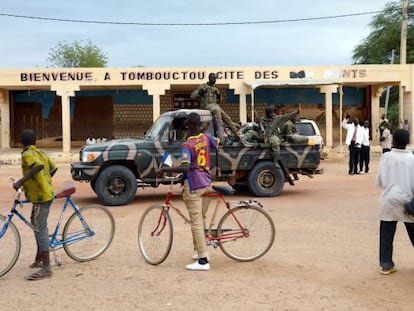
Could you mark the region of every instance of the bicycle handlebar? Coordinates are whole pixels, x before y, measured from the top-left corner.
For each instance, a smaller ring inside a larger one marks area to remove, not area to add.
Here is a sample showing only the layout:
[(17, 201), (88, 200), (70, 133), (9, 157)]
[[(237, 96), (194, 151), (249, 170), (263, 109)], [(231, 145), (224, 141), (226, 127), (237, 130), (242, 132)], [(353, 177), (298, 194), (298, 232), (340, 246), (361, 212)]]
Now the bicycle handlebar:
[[(23, 187), (21, 187), (16, 190), (15, 200), (16, 200), (20, 201), (20, 197), (23, 192)], [(16, 178), (12, 177), (9, 180), (9, 182), (13, 185), (17, 180)]]
[(173, 181), (177, 181), (180, 180), (181, 176), (182, 178), (183, 173), (180, 173), (174, 176), (169, 176), (165, 174), (164, 173), (163, 178), (173, 182)]

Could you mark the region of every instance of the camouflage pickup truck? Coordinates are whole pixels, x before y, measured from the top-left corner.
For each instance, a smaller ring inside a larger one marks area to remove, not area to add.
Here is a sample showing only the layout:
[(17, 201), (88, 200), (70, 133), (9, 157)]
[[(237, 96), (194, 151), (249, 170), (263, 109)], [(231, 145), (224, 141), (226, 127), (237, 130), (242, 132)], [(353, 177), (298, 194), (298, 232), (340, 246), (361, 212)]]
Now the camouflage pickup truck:
[[(80, 151), (80, 162), (71, 163), (71, 172), (73, 180), (89, 182), (93, 190), (105, 205), (124, 205), (128, 203), (135, 197), (138, 186), (143, 187), (149, 186), (157, 187), (161, 184), (166, 184), (170, 182), (156, 177), (154, 170), (160, 166), (163, 155), (168, 152), (172, 155), (174, 164), (179, 165), (181, 146), (185, 138), (185, 121), (188, 114), (195, 110), (177, 110), (162, 114), (146, 132), (142, 139), (118, 139), (96, 144), (83, 146)], [(281, 147), (281, 165), (274, 165), (271, 150), (265, 145), (254, 144), (247, 146), (241, 143), (226, 142), (216, 151), (212, 151), (211, 162), (214, 181), (226, 181), (238, 191), (249, 191), (254, 195), (260, 197), (278, 196), (281, 192), (287, 180), (292, 185), (299, 175), (306, 175), (312, 178), (314, 174), (321, 174), (319, 167), (321, 156), (321, 147), (320, 143), (312, 144), (297, 144), (283, 143)], [(215, 135), (215, 128), (212, 116), (208, 110), (196, 110), (201, 116), (202, 125), (208, 133)]]

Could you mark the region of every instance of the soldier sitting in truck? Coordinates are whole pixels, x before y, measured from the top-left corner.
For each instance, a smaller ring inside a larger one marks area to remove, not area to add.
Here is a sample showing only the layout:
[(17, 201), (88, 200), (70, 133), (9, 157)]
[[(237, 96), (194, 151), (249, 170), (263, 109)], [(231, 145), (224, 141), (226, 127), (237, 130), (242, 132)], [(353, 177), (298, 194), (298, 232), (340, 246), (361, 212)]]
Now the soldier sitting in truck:
[(244, 138), (246, 145), (258, 143), (264, 143), (269, 144), (272, 150), (273, 157), (275, 162), (277, 162), (279, 158), (280, 148), (280, 144), (282, 140), (280, 136), (280, 128), (284, 123), (298, 115), (299, 111), (294, 111), (281, 115), (275, 115), (272, 108), (266, 106), (265, 111), (265, 115), (260, 121), (260, 130), (253, 128), (249, 130), (244, 134)]
[(280, 128), (280, 135), (283, 140), (286, 141), (288, 135), (292, 135), (297, 134), (297, 130), (295, 125), (296, 121), (296, 117), (297, 116), (291, 118), (291, 119), (286, 121)]
[(280, 128), (280, 135), (281, 139), (285, 142), (296, 144), (309, 144), (310, 142), (308, 137), (303, 135), (300, 135), (298, 132), (295, 124), (298, 117), (298, 115), (293, 117), (289, 120), (282, 124)]

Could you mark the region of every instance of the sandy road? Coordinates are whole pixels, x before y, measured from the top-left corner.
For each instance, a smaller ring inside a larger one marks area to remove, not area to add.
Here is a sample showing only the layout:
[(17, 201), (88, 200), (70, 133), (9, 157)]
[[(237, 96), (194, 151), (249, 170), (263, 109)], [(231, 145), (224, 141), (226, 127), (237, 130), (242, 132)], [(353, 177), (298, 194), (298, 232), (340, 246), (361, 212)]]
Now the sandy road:
[[(34, 254), (32, 233), (19, 222), (15, 221), (22, 236), (22, 252), (18, 262), (11, 272), (0, 279), (0, 310), (46, 310), (50, 309), (61, 310), (195, 310), (199, 308), (208, 310), (411, 310), (414, 285), (414, 253), (403, 227), (399, 226), (396, 237), (394, 258), (400, 270), (391, 276), (379, 275), (378, 258), (378, 230), (377, 207), (380, 190), (373, 186), (377, 163), (374, 159), (370, 175), (348, 176), (346, 163), (325, 161), (321, 164), (326, 174), (310, 179), (303, 176), (294, 187), (287, 185), (280, 197), (259, 199), (275, 220), (277, 232), (275, 246), (262, 258), (252, 263), (238, 263), (227, 258), (218, 250), (210, 249), (212, 270), (208, 272), (188, 272), (183, 268), (191, 259), (191, 237), (189, 229), (177, 216), (173, 215), (175, 233), (173, 248), (167, 260), (159, 266), (150, 266), (144, 262), (137, 248), (137, 223), (145, 207), (161, 202), (167, 187), (139, 189), (135, 200), (127, 206), (110, 208), (116, 220), (116, 231), (114, 240), (107, 252), (95, 261), (87, 263), (73, 262), (61, 249), (57, 254), (64, 262), (62, 267), (53, 266), (53, 278), (37, 282), (28, 282), (23, 278), (30, 272), (28, 268)], [(20, 168), (16, 166), (2, 166), (0, 170), (0, 213), (6, 213), (14, 192), (6, 180), (11, 176), (20, 176)], [(77, 193), (73, 196), (79, 205), (99, 203), (88, 184), (77, 184)], [(57, 187), (70, 178), (69, 165), (61, 165), (54, 181)], [(56, 206), (51, 213), (51, 221), (56, 218), (59, 210)], [(247, 196), (235, 196), (236, 200)]]

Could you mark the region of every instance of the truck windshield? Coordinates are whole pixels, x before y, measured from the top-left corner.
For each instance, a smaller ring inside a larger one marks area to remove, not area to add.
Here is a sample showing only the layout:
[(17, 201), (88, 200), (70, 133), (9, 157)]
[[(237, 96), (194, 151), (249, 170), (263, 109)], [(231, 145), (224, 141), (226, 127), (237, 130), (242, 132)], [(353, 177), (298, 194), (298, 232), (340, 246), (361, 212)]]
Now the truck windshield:
[(153, 139), (157, 137), (160, 133), (160, 132), (169, 121), (170, 120), (170, 116), (160, 116), (153, 124), (146, 133), (145, 136), (145, 138), (149, 139)]

